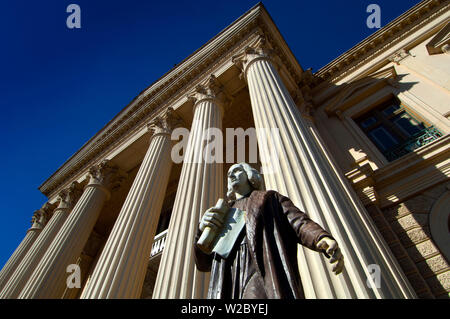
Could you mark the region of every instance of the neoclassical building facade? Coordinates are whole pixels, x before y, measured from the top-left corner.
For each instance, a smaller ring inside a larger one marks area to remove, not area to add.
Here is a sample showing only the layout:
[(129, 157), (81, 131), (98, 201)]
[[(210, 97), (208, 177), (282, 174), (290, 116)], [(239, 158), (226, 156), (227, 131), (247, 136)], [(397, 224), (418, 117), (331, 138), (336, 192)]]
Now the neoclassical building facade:
[[(324, 257), (299, 245), (298, 252), (299, 269), (306, 298), (448, 298), (450, 291), (450, 239), (449, 230), (450, 182), (450, 121), (450, 2), (445, 0), (425, 0), (420, 3), (315, 73), (301, 67), (262, 4), (256, 5), (220, 33), (142, 92), (38, 188), (49, 200), (33, 214), (32, 225), (26, 232), (23, 240), (0, 272), (0, 298), (206, 298), (210, 273), (197, 272), (194, 264), (193, 243), (199, 221), (204, 211), (226, 194), (226, 172), (232, 164), (243, 159), (262, 171), (266, 189), (276, 189), (336, 237), (345, 258), (345, 271), (336, 277)], [(69, 285), (79, 269), (79, 284)], [(256, 142), (257, 159), (250, 155)], [(244, 154), (237, 148), (243, 140)], [(223, 137), (206, 132), (224, 132)]]

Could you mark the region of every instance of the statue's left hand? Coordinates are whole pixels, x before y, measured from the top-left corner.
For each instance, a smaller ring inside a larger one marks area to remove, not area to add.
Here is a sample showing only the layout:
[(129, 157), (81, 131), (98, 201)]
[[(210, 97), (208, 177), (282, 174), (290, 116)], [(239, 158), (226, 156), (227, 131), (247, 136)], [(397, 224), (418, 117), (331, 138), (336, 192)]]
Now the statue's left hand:
[(342, 272), (342, 271), (344, 267), (344, 258), (336, 241), (329, 237), (322, 237), (317, 244), (317, 249), (324, 251), (329, 257), (330, 255), (329, 262), (332, 264), (336, 263), (333, 267), (332, 271), (337, 275)]

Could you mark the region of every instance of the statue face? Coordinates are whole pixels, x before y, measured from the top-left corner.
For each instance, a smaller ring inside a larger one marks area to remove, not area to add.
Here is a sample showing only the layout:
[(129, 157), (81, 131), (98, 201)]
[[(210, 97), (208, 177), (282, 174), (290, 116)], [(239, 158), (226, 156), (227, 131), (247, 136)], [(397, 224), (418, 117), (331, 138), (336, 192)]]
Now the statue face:
[(241, 190), (247, 189), (249, 185), (250, 186), (247, 175), (245, 171), (239, 164), (234, 164), (236, 165), (231, 166), (228, 172), (228, 185), (229, 189), (231, 187), (235, 191), (239, 193), (240, 189)]

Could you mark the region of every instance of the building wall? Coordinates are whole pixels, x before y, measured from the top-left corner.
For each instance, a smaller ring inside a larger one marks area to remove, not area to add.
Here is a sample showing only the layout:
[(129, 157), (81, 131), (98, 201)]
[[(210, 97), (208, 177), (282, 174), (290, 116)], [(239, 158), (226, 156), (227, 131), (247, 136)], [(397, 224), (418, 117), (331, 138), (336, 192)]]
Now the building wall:
[[(319, 104), (314, 115), (316, 125), (330, 152), (365, 205), (369, 213), (404, 271), (419, 297), (424, 298), (450, 298), (450, 269), (448, 257), (443, 251), (449, 248), (443, 241), (450, 241), (449, 228), (434, 229), (433, 235), (429, 224), (434, 218), (449, 223), (449, 211), (441, 208), (440, 202), (447, 200), (449, 189), (449, 150), (448, 135), (450, 131), (449, 117), (450, 113), (450, 55), (445, 53), (430, 55), (426, 46), (436, 35), (440, 29), (436, 29), (425, 37), (410, 39), (415, 44), (404, 50), (395, 52), (385, 61), (383, 66), (373, 70), (371, 75), (330, 86), (324, 90), (332, 93)], [(355, 122), (356, 118), (389, 97), (397, 97), (409, 112), (429, 126), (433, 125), (442, 133), (442, 137), (393, 162), (388, 161)], [(440, 213), (441, 217), (432, 217)]]

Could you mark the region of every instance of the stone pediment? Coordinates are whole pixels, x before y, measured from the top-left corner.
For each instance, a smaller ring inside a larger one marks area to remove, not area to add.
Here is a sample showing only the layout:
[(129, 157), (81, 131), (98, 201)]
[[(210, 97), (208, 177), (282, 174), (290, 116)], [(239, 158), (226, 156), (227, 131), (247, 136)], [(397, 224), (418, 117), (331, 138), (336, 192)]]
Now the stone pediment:
[(368, 76), (350, 83), (344, 84), (337, 95), (332, 99), (329, 105), (325, 108), (325, 112), (330, 116), (339, 112), (343, 112), (363, 99), (387, 85), (395, 85), (397, 74), (394, 67), (390, 67), (390, 68), (374, 73)]

